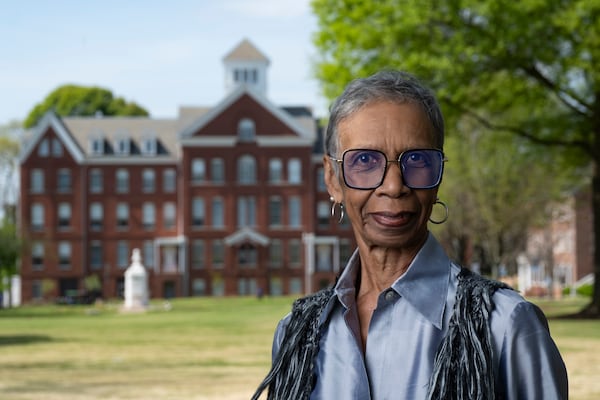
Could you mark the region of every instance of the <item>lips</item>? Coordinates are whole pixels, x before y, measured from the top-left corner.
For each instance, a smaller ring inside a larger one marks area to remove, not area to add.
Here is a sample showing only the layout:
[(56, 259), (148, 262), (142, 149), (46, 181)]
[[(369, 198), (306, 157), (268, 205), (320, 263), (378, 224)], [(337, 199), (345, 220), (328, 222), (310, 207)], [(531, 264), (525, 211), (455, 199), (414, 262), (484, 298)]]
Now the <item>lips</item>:
[(371, 216), (378, 224), (389, 227), (401, 227), (409, 224), (416, 214), (413, 212), (406, 211), (402, 212), (395, 213), (387, 212), (380, 212), (370, 213)]

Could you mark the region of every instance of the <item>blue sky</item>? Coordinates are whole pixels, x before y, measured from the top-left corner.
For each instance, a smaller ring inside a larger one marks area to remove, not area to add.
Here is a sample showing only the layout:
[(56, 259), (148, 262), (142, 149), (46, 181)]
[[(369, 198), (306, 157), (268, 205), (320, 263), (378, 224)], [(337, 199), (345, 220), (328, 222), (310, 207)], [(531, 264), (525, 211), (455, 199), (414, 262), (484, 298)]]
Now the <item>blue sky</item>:
[(0, 13), (0, 125), (14, 119), (22, 120), (36, 103), (57, 87), (66, 83), (101, 86), (130, 101), (135, 101), (149, 111), (153, 117), (175, 118), (179, 106), (209, 106), (217, 104), (225, 95), (222, 57), (246, 37), (270, 59), (267, 96), (275, 105), (306, 105), (312, 107), (318, 116), (325, 115), (326, 102), (321, 95), (318, 83), (313, 77), (312, 66), (316, 51), (311, 41), (317, 26), (308, 0), (116, 0), (90, 1), (70, 0), (22, 0), (2, 2)]

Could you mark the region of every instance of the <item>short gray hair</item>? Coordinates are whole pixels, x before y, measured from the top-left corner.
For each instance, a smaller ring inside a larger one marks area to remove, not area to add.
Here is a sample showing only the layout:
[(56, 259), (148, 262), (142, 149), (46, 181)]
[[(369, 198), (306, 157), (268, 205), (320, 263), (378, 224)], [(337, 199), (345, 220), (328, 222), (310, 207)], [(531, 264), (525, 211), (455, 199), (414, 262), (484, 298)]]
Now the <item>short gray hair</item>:
[(443, 151), (444, 137), (444, 122), (440, 107), (436, 98), (432, 91), (426, 87), (414, 76), (406, 72), (391, 70), (384, 70), (369, 77), (356, 79), (349, 83), (342, 94), (335, 100), (330, 109), (330, 115), (324, 143), (326, 155), (339, 156), (337, 153), (339, 144), (338, 127), (340, 122), (365, 106), (374, 102), (382, 100), (398, 103), (410, 103), (418, 105), (422, 108), (433, 127), (435, 147)]

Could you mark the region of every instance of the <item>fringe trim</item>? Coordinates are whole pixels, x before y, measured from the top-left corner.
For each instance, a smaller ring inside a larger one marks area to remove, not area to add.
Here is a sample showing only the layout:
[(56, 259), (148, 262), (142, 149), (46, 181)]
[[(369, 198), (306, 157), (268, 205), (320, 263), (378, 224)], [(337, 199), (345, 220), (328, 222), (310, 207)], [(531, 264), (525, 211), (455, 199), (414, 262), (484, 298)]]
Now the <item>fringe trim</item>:
[(290, 319), (285, 331), (284, 339), (270, 371), (253, 395), (252, 400), (257, 400), (263, 391), (268, 387), (268, 395), (267, 400), (308, 400), (313, 389), (315, 380), (314, 373), (314, 362), (318, 353), (321, 334), (319, 322), (322, 313), (333, 294), (333, 289), (325, 289), (309, 296), (296, 300), (293, 305)]
[(463, 268), (458, 277), (459, 281), (453, 313), (450, 319), (448, 331), (437, 352), (429, 387), (428, 400), (496, 400), (493, 358), (493, 353), (489, 323), (489, 318), (494, 306), (491, 298), (498, 288), (510, 288), (502, 283), (486, 279)]
[[(448, 332), (437, 351), (429, 387), (428, 400), (496, 400), (493, 364), (493, 354), (489, 324), (489, 317), (493, 309), (492, 296), (498, 288), (511, 288), (502, 283), (486, 279), (463, 267), (459, 274), (455, 305), (450, 319)], [(333, 289), (326, 289), (295, 301), (281, 347), (269, 372), (254, 394), (251, 399), (258, 400), (263, 391), (268, 388), (268, 400), (308, 400), (315, 384), (314, 362), (318, 353), (321, 334), (320, 319), (326, 305), (334, 293)]]

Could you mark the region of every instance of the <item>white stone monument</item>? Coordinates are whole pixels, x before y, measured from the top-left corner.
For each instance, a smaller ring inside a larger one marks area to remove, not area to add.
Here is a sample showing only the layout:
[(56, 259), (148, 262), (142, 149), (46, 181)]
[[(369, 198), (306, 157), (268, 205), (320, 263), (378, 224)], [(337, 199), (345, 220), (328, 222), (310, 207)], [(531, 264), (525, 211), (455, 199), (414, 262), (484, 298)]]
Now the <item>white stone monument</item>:
[(133, 261), (125, 272), (125, 284), (124, 291), (125, 301), (123, 309), (126, 311), (145, 311), (148, 306), (149, 293), (148, 286), (148, 274), (141, 262), (140, 250), (136, 248), (133, 251), (131, 260)]

